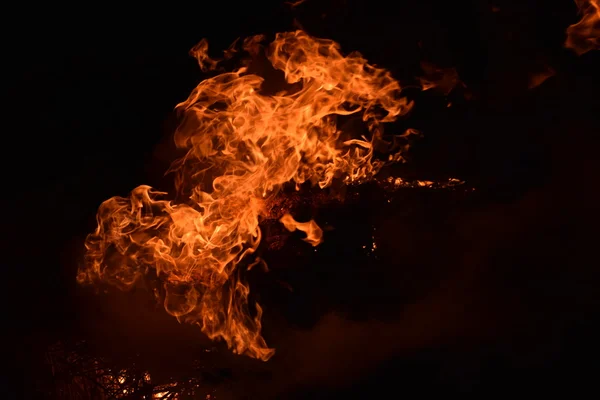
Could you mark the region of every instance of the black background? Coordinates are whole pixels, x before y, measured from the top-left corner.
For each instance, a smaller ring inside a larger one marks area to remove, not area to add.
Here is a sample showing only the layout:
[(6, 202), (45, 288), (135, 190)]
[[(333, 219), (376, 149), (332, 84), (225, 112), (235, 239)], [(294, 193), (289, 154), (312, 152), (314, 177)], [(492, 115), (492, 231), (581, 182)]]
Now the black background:
[[(317, 221), (334, 227), (317, 253), (293, 236), (282, 250), (263, 254), (272, 268), (271, 276), (253, 276), (253, 289), (265, 309), (265, 337), (279, 352), (266, 364), (218, 351), (218, 367), (227, 369), (233, 398), (334, 398), (374, 397), (378, 391), (398, 394), (466, 393), (495, 394), (596, 391), (598, 319), (597, 215), (599, 54), (593, 51), (579, 57), (563, 47), (566, 27), (578, 20), (574, 2), (512, 1), (405, 2), (309, 0), (294, 9), (281, 2), (196, 4), (126, 10), (99, 5), (87, 9), (61, 8), (9, 11), (4, 17), (4, 86), (6, 95), (3, 167), (5, 306), (10, 336), (3, 344), (17, 359), (7, 366), (7, 391), (33, 399), (49, 371), (42, 363), (46, 347), (59, 340), (89, 339), (108, 357), (138, 351), (153, 372), (173, 375), (185, 370), (206, 342), (197, 328), (180, 325), (162, 312), (144, 291), (95, 296), (92, 290), (77, 288), (74, 278), (86, 233), (93, 229), (96, 207), (109, 196), (124, 195), (141, 183), (166, 188), (170, 181), (162, 175), (174, 155), (170, 136), (176, 124), (173, 110), (203, 76), (187, 51), (202, 38), (207, 38), (215, 56), (238, 37), (296, 29), (294, 19), (312, 35), (335, 39), (346, 52), (357, 50), (373, 63), (390, 69), (402, 83), (420, 74), (419, 61), (456, 68), (470, 96), (421, 94), (409, 125), (423, 130), (424, 139), (415, 144), (404, 173), (429, 180), (451, 176), (466, 180), (475, 192), (400, 191), (390, 201), (377, 187), (358, 188), (355, 202), (318, 210)], [(537, 88), (528, 89), (530, 77), (550, 66), (556, 73)], [(379, 247), (377, 258), (361, 249), (376, 235)], [(278, 282), (287, 281), (295, 290), (287, 292)]]

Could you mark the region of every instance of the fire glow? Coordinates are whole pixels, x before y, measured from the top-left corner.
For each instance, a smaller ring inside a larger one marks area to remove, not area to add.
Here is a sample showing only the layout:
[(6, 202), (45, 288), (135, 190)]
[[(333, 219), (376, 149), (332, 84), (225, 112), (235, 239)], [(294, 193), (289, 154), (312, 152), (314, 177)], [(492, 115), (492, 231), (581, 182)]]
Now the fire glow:
[[(335, 181), (351, 184), (372, 180), (384, 165), (402, 161), (413, 129), (397, 135), (384, 135), (383, 125), (409, 113), (412, 105), (401, 93), (402, 87), (386, 70), (372, 66), (357, 52), (343, 57), (336, 42), (312, 37), (302, 31), (277, 34), (275, 39), (266, 49), (267, 58), (274, 68), (284, 73), (288, 89), (272, 95), (261, 92), (262, 77), (249, 72), (248, 64), (232, 72), (224, 72), (199, 83), (187, 100), (176, 106), (183, 112), (183, 120), (175, 134), (175, 142), (188, 153), (173, 164), (178, 192), (187, 194), (185, 203), (166, 200), (165, 194), (145, 185), (135, 188), (128, 198), (113, 197), (99, 206), (96, 230), (86, 238), (86, 261), (78, 273), (79, 283), (105, 282), (122, 289), (130, 288), (145, 275), (154, 274), (164, 286), (164, 308), (181, 321), (197, 324), (210, 339), (223, 339), (234, 352), (267, 361), (274, 354), (261, 335), (261, 307), (255, 303), (256, 312), (250, 312), (249, 289), (238, 271), (263, 262), (253, 255), (261, 241), (260, 223), (286, 184), (299, 188), (303, 183), (326, 189)], [(298, 222), (283, 209), (281, 220), (286, 229), (304, 231), (307, 242), (316, 247), (322, 240), (323, 232), (314, 221)], [(191, 51), (204, 71), (214, 70), (221, 64), (207, 55), (207, 41), (202, 41)], [(359, 117), (365, 127), (364, 133), (353, 136), (337, 127), (337, 121), (342, 116)], [(242, 50), (254, 55), (263, 50), (260, 36), (243, 41)], [(224, 53), (226, 58), (239, 50), (233, 47)]]

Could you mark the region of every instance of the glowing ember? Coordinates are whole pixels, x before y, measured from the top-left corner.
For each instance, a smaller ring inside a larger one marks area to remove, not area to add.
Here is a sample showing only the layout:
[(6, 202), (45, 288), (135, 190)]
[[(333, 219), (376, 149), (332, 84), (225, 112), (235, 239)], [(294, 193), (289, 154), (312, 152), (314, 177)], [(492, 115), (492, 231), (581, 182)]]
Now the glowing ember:
[[(103, 281), (123, 289), (129, 288), (147, 273), (155, 274), (165, 286), (165, 310), (180, 320), (197, 324), (210, 339), (223, 339), (234, 352), (267, 361), (274, 354), (261, 336), (261, 308), (257, 303), (255, 314), (250, 311), (248, 300), (249, 289), (237, 273), (240, 265), (248, 265), (261, 240), (259, 224), (286, 183), (298, 185), (308, 183), (324, 188), (339, 180), (348, 184), (372, 179), (384, 165), (402, 160), (402, 154), (408, 147), (406, 139), (413, 131), (384, 138), (382, 125), (410, 112), (412, 104), (400, 95), (401, 87), (388, 71), (370, 65), (357, 53), (343, 57), (336, 42), (311, 37), (302, 31), (278, 34), (267, 50), (267, 58), (276, 70), (283, 71), (288, 88), (274, 95), (261, 93), (262, 77), (248, 72), (247, 66), (203, 80), (179, 107), (185, 118), (175, 134), (176, 145), (187, 150), (187, 155), (173, 164), (179, 192), (188, 194), (186, 203), (177, 203), (164, 199), (164, 194), (144, 185), (134, 189), (128, 198), (114, 197), (100, 205), (97, 217), (98, 227), (86, 240), (86, 262), (77, 275), (80, 283)], [(288, 213), (280, 220), (288, 230), (299, 229), (307, 234), (306, 241), (316, 247), (324, 234), (314, 221), (298, 223)], [(214, 70), (219, 63), (207, 55), (207, 41), (202, 41), (192, 51), (203, 70)], [(355, 116), (365, 124), (363, 133), (341, 132), (335, 121), (342, 116)], [(244, 40), (244, 51), (256, 56), (260, 49), (260, 36)], [(430, 186), (434, 182), (417, 182), (417, 186)], [(238, 51), (230, 47), (225, 56)]]
[(389, 177), (386, 179), (376, 179), (380, 186), (392, 191), (403, 188), (420, 188), (443, 189), (453, 188), (464, 184), (465, 182), (455, 178), (450, 178), (445, 181), (411, 180), (405, 180), (399, 177)]
[(568, 27), (567, 32), (567, 38), (565, 43), (565, 47), (574, 50), (579, 56), (591, 50), (600, 49), (600, 0), (574, 0), (582, 17), (580, 21)]

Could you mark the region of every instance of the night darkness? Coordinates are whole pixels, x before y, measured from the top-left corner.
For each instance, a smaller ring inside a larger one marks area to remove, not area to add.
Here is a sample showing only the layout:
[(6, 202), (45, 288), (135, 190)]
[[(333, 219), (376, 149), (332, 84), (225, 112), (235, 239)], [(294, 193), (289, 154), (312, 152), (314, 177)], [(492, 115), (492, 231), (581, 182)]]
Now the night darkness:
[[(190, 374), (199, 359), (212, 379), (217, 398), (282, 399), (371, 398), (442, 394), (510, 395), (597, 392), (600, 279), (597, 245), (600, 164), (597, 160), (600, 75), (600, 53), (595, 50), (579, 56), (563, 47), (566, 28), (579, 19), (574, 1), (513, 0), (440, 2), (406, 1), (391, 6), (382, 1), (309, 0), (293, 9), (282, 1), (176, 6), (130, 12), (115, 9), (14, 11), (15, 30), (6, 32), (4, 87), (8, 97), (4, 138), (3, 196), (5, 296), (5, 347), (11, 355), (3, 366), (5, 398), (53, 398), (47, 388), (53, 378), (43, 356), (49, 345), (87, 340), (98, 354), (117, 360), (134, 356), (158, 378)], [(412, 146), (408, 163), (393, 171), (397, 176), (434, 180), (455, 177), (467, 182), (454, 190), (405, 189), (389, 194), (373, 184), (351, 189), (344, 204), (326, 204), (312, 212), (317, 222), (331, 227), (317, 252), (292, 234), (281, 249), (261, 250), (272, 271), (248, 274), (252, 292), (264, 307), (264, 336), (278, 353), (266, 363), (230, 354), (222, 343), (210, 344), (197, 327), (177, 324), (146, 291), (97, 293), (91, 288), (78, 287), (75, 277), (86, 234), (94, 229), (97, 206), (110, 196), (124, 196), (141, 183), (170, 191), (171, 177), (163, 175), (177, 153), (171, 140), (177, 121), (174, 109), (204, 77), (188, 50), (204, 37), (215, 56), (237, 38), (293, 30), (300, 26), (311, 35), (336, 40), (344, 52), (359, 51), (372, 63), (389, 69), (401, 83), (415, 81), (422, 61), (457, 70), (464, 85), (446, 96), (432, 91), (411, 93), (416, 103), (413, 114), (401, 124), (419, 129), (425, 135)], [(550, 68), (555, 73), (538, 87), (530, 88), (531, 78)], [(376, 253), (365, 251), (375, 235), (379, 247)], [(215, 345), (216, 351), (205, 357), (202, 349)]]

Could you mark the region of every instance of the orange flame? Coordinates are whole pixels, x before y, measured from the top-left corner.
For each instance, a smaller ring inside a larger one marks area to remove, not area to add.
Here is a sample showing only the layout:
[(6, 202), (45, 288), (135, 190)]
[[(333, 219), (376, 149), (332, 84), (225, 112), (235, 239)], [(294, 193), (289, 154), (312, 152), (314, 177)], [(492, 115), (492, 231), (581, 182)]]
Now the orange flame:
[(447, 95), (456, 87), (460, 86), (465, 87), (464, 83), (460, 79), (457, 70), (454, 68), (440, 68), (429, 62), (423, 61), (421, 63), (421, 67), (425, 73), (425, 76), (419, 78), (421, 85), (422, 91), (434, 89), (445, 95)]
[(295, 221), (293, 217), (289, 214), (285, 214), (280, 220), (287, 230), (292, 231), (299, 230), (306, 233), (307, 237), (302, 239), (314, 246), (317, 246), (322, 240), (323, 232), (321, 228), (312, 220), (308, 222), (303, 223)]
[(293, 1), (289, 1), (285, 2), (286, 4), (292, 8), (294, 8), (304, 3), (307, 0), (297, 0)]
[(565, 47), (573, 49), (579, 56), (591, 50), (600, 49), (600, 0), (574, 0), (582, 17), (580, 21), (568, 27), (566, 32), (567, 36)]
[[(198, 324), (209, 338), (224, 340), (233, 351), (266, 361), (274, 354), (261, 335), (261, 308), (257, 303), (254, 317), (249, 308), (249, 289), (240, 276), (240, 272), (261, 242), (260, 222), (283, 185), (290, 182), (297, 186), (306, 182), (324, 189), (338, 179), (348, 184), (370, 179), (387, 163), (401, 161), (412, 129), (384, 141), (382, 125), (410, 112), (412, 103), (400, 95), (401, 87), (388, 71), (370, 65), (357, 52), (343, 57), (337, 42), (312, 37), (302, 31), (278, 34), (268, 48), (267, 57), (274, 68), (283, 72), (289, 89), (273, 95), (262, 93), (263, 77), (248, 72), (248, 66), (214, 76), (199, 83), (187, 100), (176, 107), (184, 112), (184, 118), (175, 135), (176, 144), (188, 153), (173, 165), (179, 190), (191, 193), (186, 201), (177, 203), (164, 199), (165, 194), (144, 185), (134, 189), (128, 198), (112, 197), (99, 207), (96, 230), (86, 240), (86, 263), (78, 272), (78, 282), (85, 283), (103, 281), (123, 289), (130, 288), (145, 274), (155, 274), (164, 285), (166, 311), (180, 320)], [(322, 240), (322, 232), (315, 222), (298, 223), (289, 214), (280, 219), (287, 229), (304, 231), (307, 235), (306, 241), (315, 246)], [(364, 135), (352, 137), (338, 128), (336, 121), (341, 116), (359, 115), (366, 127)], [(202, 41), (191, 50), (203, 70), (214, 70), (218, 62), (207, 56), (208, 42)], [(259, 37), (244, 41), (244, 50), (257, 55)], [(389, 150), (385, 159), (378, 158), (376, 152), (387, 146)], [(236, 52), (231, 47), (225, 55)]]
[(529, 79), (528, 88), (533, 89), (541, 85), (556, 73), (553, 68), (549, 67), (545, 67), (543, 70), (536, 73), (530, 75)]

